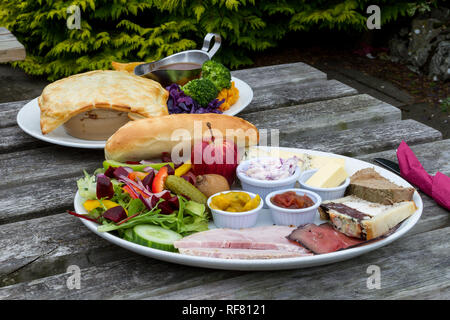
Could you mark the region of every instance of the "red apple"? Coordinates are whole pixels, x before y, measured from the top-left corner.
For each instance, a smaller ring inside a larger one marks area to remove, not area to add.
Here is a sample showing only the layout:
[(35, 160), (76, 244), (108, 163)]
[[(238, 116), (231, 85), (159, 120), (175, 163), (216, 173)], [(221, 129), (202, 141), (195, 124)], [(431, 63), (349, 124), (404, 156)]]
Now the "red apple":
[(191, 154), (192, 171), (195, 175), (212, 174), (218, 174), (224, 176), (227, 180), (230, 186), (232, 185), (236, 176), (236, 169), (238, 165), (239, 159), (238, 149), (235, 143), (229, 140), (224, 139), (224, 140), (215, 139), (213, 137), (209, 139), (205, 139), (200, 142), (195, 144)]

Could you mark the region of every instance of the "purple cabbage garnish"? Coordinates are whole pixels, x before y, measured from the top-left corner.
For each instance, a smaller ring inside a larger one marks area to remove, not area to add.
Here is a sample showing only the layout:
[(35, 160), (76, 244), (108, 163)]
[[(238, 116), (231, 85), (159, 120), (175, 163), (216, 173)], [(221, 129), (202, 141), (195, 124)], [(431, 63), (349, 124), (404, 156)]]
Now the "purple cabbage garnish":
[(205, 107), (200, 106), (196, 101), (182, 91), (179, 85), (174, 83), (165, 88), (169, 91), (169, 97), (167, 103), (169, 114), (188, 113), (194, 113), (198, 114), (205, 113), (217, 113), (221, 114), (222, 112), (219, 108), (221, 104), (225, 102), (225, 100), (214, 99)]
[(113, 186), (109, 177), (108, 177), (104, 174), (98, 174), (97, 177), (96, 191), (96, 195), (98, 199), (106, 198), (107, 199), (111, 199), (114, 195), (114, 190)]

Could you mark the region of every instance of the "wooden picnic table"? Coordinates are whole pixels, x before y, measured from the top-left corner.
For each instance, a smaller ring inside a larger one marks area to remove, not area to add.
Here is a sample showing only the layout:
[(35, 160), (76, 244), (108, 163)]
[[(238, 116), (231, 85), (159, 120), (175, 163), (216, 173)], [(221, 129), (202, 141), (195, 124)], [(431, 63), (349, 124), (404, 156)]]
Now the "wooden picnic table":
[[(103, 151), (62, 147), (34, 139), (20, 130), (16, 123), (17, 112), (27, 101), (0, 104), (0, 200), (0, 299), (253, 299), (446, 299), (450, 298), (450, 242), (449, 212), (436, 204), (431, 198), (421, 193), (424, 204), (423, 214), (416, 226), (400, 239), (388, 245), (353, 259), (324, 266), (282, 271), (247, 272), (206, 269), (173, 264), (142, 256), (116, 246), (92, 233), (76, 218), (66, 213), (67, 208), (72, 211), (77, 179), (81, 178), (83, 169), (92, 172), (103, 160)], [(254, 100), (239, 116), (252, 122), (260, 129), (280, 128), (280, 145), (331, 152), (370, 161), (375, 157), (396, 158), (395, 148), (405, 139), (429, 173), (434, 174), (437, 170), (450, 175), (450, 140), (443, 140), (440, 132), (414, 120), (402, 120), (400, 110), (335, 80), (328, 80), (326, 74), (303, 63), (281, 65), (234, 71), (232, 75), (247, 82), (254, 90)], [(69, 289), (65, 283), (71, 274), (68, 269), (72, 264), (81, 268), (81, 289)], [(368, 268), (371, 264), (380, 267), (381, 289), (367, 288)]]

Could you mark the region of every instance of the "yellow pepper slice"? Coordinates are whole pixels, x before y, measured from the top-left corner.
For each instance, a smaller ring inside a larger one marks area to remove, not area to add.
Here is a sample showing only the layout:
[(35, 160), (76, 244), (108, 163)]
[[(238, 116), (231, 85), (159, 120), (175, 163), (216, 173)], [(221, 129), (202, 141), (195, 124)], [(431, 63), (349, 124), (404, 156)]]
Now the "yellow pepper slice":
[(187, 173), (192, 167), (191, 163), (185, 163), (176, 169), (175, 170), (174, 175), (179, 177)]
[[(84, 208), (89, 212), (97, 208), (102, 206), (99, 200), (88, 200), (83, 203)], [(113, 208), (111, 207), (120, 206), (117, 203), (109, 200), (102, 200), (103, 205), (108, 209)]]

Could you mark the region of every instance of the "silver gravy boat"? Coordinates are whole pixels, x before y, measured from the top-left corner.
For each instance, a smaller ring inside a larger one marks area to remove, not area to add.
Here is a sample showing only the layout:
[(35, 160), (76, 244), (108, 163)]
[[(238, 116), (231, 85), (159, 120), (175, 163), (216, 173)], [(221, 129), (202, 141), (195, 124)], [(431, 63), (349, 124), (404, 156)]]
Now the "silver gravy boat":
[[(212, 33), (208, 33), (204, 39), (202, 50), (189, 50), (180, 52), (169, 56), (154, 62), (142, 64), (135, 67), (134, 72), (135, 75), (146, 77), (159, 82), (162, 86), (166, 87), (173, 83), (179, 84), (180, 86), (195, 78), (199, 78), (201, 74), (201, 67), (204, 62), (211, 59), (221, 46), (221, 39), (220, 35)], [(210, 50), (211, 41), (214, 37), (214, 44)]]

